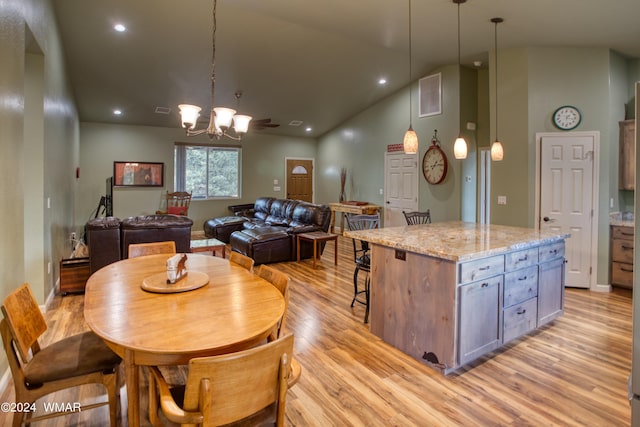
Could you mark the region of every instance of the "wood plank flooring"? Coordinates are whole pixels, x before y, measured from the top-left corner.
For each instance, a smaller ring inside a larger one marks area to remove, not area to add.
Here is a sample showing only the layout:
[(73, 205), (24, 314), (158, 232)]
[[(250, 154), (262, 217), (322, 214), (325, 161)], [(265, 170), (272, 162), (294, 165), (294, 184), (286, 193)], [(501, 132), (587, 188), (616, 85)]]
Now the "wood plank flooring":
[[(364, 308), (360, 304), (351, 309), (353, 264), (351, 240), (339, 238), (339, 266), (333, 265), (333, 245), (328, 245), (317, 269), (313, 271), (311, 260), (274, 264), (292, 277), (290, 303), (286, 327), (295, 334), (295, 354), (303, 369), (299, 383), (289, 391), (287, 403), (287, 424), (291, 426), (629, 426), (630, 410), (627, 395), (627, 380), (631, 366), (631, 293), (621, 290), (603, 294), (567, 288), (565, 315), (534, 333), (511, 343), (500, 350), (446, 377), (386, 344), (371, 334), (363, 322)], [(46, 316), (50, 327), (46, 341), (86, 329), (82, 318), (83, 296), (55, 297), (53, 306)], [(104, 407), (36, 424), (40, 427), (59, 426), (107, 426), (108, 411)], [(104, 398), (96, 387), (87, 386), (76, 392), (59, 393), (49, 398), (50, 402), (71, 402)], [(4, 390), (2, 401), (13, 401), (12, 390)], [(123, 413), (126, 417), (126, 389), (122, 388)], [(7, 425), (10, 421), (6, 414), (0, 414), (0, 425)]]

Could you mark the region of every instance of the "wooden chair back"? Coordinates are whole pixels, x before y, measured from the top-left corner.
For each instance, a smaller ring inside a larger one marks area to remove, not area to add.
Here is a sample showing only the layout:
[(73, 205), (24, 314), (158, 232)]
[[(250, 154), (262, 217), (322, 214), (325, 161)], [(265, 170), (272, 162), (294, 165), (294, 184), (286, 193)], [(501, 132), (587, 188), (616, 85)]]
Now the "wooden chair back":
[(249, 271), (253, 272), (253, 268), (255, 261), (251, 258), (235, 251), (231, 251), (229, 258), (230, 261), (243, 267)]
[(283, 297), (285, 302), (285, 307), (283, 315), (276, 329), (275, 333), (270, 336), (270, 340), (276, 339), (282, 336), (285, 327), (285, 323), (289, 299), (289, 289), (290, 277), (284, 273), (268, 265), (261, 265), (258, 272), (258, 276), (268, 281), (272, 284), (279, 290)]
[(406, 221), (408, 225), (425, 224), (431, 223), (430, 209), (426, 209), (428, 210), (422, 212), (418, 211), (408, 212), (403, 211), (404, 216)]
[(10, 329), (16, 347), (23, 363), (26, 364), (30, 358), (30, 349), (33, 355), (40, 351), (38, 339), (47, 329), (46, 322), (39, 308), (36, 300), (28, 284), (24, 283), (18, 289), (7, 296), (2, 306), (2, 311)]
[(217, 356), (195, 358), (190, 361), (184, 392), (184, 402), (181, 409), (175, 405), (160, 371), (156, 368), (151, 368), (152, 380), (157, 383), (160, 394), (160, 402), (164, 415), (171, 421), (183, 424), (197, 422), (203, 427), (223, 425), (241, 420), (261, 412), (265, 408), (275, 405), (276, 426), (283, 426), (285, 418), (285, 406), (293, 349), (293, 335), (289, 334), (279, 339), (244, 351)]
[(134, 244), (130, 244), (128, 248), (128, 258), (135, 258), (140, 256), (160, 254), (176, 254), (176, 246), (174, 241), (163, 241), (161, 242), (144, 243)]
[(188, 211), (190, 203), (192, 197), (192, 193), (188, 192), (165, 192), (163, 204), (165, 204), (165, 209), (157, 211), (156, 213), (161, 214), (165, 214), (188, 215)]

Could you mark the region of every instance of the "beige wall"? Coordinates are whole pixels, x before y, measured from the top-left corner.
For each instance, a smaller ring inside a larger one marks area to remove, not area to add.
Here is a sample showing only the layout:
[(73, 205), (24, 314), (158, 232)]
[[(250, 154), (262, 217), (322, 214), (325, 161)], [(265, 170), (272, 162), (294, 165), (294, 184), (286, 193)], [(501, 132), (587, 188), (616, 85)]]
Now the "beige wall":
[[(0, 194), (3, 201), (0, 205), (0, 221), (3, 225), (0, 237), (0, 299), (28, 280), (39, 303), (43, 304), (57, 281), (59, 260), (72, 252), (67, 238), (74, 222), (75, 167), (78, 163), (78, 118), (66, 77), (61, 45), (49, 0), (6, 0), (0, 7), (0, 148)], [(1, 356), (0, 372), (7, 367), (6, 360)]]
[[(187, 138), (181, 128), (164, 128), (82, 123), (80, 129), (81, 149), (81, 173), (76, 214), (78, 230), (93, 216), (101, 195), (105, 195), (105, 179), (113, 175), (113, 162), (131, 160), (136, 161), (161, 162), (165, 163), (165, 186), (161, 188), (151, 188), (139, 187), (114, 189), (114, 216), (121, 218), (138, 215), (153, 214), (159, 208), (162, 195), (165, 191), (173, 191), (173, 150), (175, 141), (211, 143), (207, 137)], [(242, 195), (241, 199), (228, 199), (205, 201), (193, 200), (188, 214), (194, 221), (193, 230), (202, 230), (204, 221), (210, 218), (229, 214), (228, 205), (253, 202), (259, 196), (285, 197), (285, 157), (316, 158), (316, 140), (311, 138), (298, 138), (267, 135), (257, 132), (244, 136), (242, 143), (242, 166), (243, 170)], [(274, 178), (279, 181), (280, 191), (274, 191)]]

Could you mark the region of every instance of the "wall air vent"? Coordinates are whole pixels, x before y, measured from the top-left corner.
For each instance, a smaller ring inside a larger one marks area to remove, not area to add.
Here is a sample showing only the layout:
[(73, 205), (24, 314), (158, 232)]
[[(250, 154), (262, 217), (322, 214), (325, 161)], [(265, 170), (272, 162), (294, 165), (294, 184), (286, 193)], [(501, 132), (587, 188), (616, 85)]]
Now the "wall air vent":
[(155, 109), (155, 113), (158, 114), (162, 114), (166, 115), (170, 114), (171, 110), (171, 108), (165, 107), (156, 107)]

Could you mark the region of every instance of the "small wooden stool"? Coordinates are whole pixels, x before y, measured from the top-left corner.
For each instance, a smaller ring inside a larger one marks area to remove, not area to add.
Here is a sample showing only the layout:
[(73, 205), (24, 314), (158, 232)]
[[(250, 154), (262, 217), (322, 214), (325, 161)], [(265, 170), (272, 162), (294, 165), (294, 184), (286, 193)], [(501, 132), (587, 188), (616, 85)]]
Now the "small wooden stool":
[(313, 245), (313, 268), (316, 269), (316, 261), (318, 257), (317, 252), (317, 247), (318, 243), (330, 241), (334, 241), (335, 246), (334, 255), (334, 264), (337, 265), (338, 263), (338, 243), (337, 241), (338, 235), (336, 234), (327, 233), (322, 231), (316, 231), (318, 232), (303, 233), (297, 234), (297, 262), (300, 262), (300, 250), (301, 240), (311, 241)]
[(212, 238), (208, 239), (192, 240), (190, 244), (191, 251), (192, 253), (203, 252), (211, 252), (215, 256), (216, 252), (219, 251), (221, 252), (221, 257), (225, 259), (226, 244), (219, 240)]

